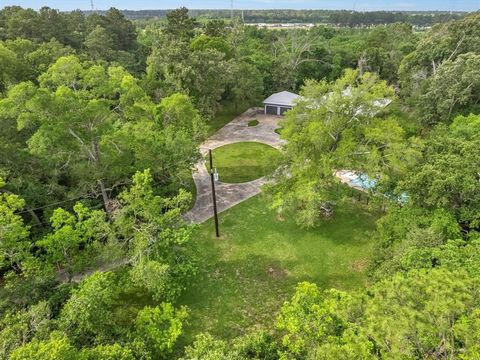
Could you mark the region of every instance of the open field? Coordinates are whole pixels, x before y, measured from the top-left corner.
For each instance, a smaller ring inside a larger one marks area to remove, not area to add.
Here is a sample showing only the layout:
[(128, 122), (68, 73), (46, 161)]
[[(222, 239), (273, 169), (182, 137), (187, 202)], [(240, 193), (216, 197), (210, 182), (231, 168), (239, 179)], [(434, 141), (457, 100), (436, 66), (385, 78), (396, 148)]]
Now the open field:
[(220, 219), (221, 239), (215, 239), (212, 219), (200, 225), (194, 237), (200, 247), (200, 272), (178, 303), (191, 308), (191, 316), (182, 342), (189, 343), (193, 336), (201, 332), (208, 332), (224, 338), (236, 336), (251, 328), (273, 324), (275, 316), (281, 305), (292, 294), (297, 283), (303, 281), (315, 282), (323, 288), (353, 289), (360, 288), (366, 283), (364, 270), (372, 254), (373, 244), (369, 232), (373, 230), (376, 216), (354, 203), (348, 203), (337, 209), (335, 216), (319, 228), (311, 230), (300, 229), (292, 219), (279, 220), (273, 211), (268, 210), (265, 200), (261, 194), (221, 214)]

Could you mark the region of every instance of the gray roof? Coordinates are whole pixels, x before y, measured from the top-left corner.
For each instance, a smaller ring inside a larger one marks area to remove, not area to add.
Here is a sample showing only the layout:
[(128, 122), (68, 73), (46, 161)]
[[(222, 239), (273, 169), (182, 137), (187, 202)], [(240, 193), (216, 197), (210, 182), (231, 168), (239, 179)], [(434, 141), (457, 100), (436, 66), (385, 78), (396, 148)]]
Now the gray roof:
[(283, 91), (278, 93), (273, 94), (263, 101), (264, 104), (285, 105), (283, 106), (294, 106), (294, 100), (295, 100), (300, 96), (297, 94), (286, 91)]

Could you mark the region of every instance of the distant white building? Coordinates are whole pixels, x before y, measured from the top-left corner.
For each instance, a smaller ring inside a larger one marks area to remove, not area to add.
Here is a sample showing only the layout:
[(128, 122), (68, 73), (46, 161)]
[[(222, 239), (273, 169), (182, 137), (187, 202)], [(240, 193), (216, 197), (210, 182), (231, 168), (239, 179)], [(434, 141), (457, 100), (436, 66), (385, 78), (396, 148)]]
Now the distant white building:
[(285, 91), (273, 94), (263, 101), (264, 107), (264, 113), (272, 115), (283, 115), (287, 111), (291, 109), (295, 106), (295, 100), (299, 98), (299, 95), (291, 92)]

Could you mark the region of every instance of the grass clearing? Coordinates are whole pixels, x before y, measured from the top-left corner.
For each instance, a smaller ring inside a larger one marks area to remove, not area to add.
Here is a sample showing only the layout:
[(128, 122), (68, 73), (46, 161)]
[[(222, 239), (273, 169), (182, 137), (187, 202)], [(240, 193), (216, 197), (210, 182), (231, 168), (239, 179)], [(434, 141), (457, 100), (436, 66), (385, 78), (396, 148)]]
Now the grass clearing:
[(224, 102), (220, 111), (208, 122), (209, 128), (207, 136), (211, 136), (215, 133), (225, 125), (236, 117), (244, 112), (250, 108), (249, 104), (236, 105), (232, 102)]
[(276, 169), (278, 162), (281, 157), (281, 153), (273, 147), (265, 144), (254, 142), (241, 142), (222, 146), (213, 150), (213, 154), (214, 166), (217, 168), (221, 182), (230, 183), (241, 183), (251, 181), (270, 174)]
[(299, 228), (292, 219), (279, 220), (274, 211), (269, 210), (265, 199), (260, 195), (246, 201), (219, 215), (221, 239), (215, 239), (212, 219), (200, 225), (193, 238), (199, 245), (200, 271), (187, 291), (179, 300), (178, 304), (187, 305), (190, 309), (190, 319), (181, 342), (183, 346), (192, 341), (195, 335), (202, 332), (209, 332), (222, 338), (233, 338), (252, 328), (272, 325), (283, 302), (291, 296), (297, 283), (303, 281), (311, 281), (323, 288), (354, 289), (363, 287), (366, 282), (364, 270), (372, 254), (374, 245), (369, 234), (373, 229), (378, 215), (368, 211), (363, 206), (351, 201), (336, 208), (334, 217), (318, 228), (309, 230)]

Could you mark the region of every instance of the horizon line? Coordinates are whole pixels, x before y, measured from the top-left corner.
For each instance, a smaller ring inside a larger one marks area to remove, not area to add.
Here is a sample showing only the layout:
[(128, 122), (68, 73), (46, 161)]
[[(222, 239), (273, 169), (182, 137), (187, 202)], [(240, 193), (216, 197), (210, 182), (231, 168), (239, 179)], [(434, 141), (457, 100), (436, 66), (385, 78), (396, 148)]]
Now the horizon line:
[[(285, 11), (344, 11), (361, 13), (372, 12), (386, 12), (409, 13), (433, 12), (444, 13), (471, 13), (480, 11), (480, 8), (475, 10), (444, 10), (432, 9), (412, 10), (390, 9), (360, 10), (354, 10), (346, 8), (342, 9), (314, 8), (234, 8), (233, 11), (247, 11), (251, 10), (272, 11), (284, 10)], [(81, 11), (84, 12), (107, 11), (112, 8), (115, 8), (120, 11), (161, 11), (174, 10), (183, 7), (185, 7), (189, 10), (221, 11), (231, 11), (231, 8), (202, 8), (181, 6), (166, 8), (156, 8), (134, 9), (123, 8), (123, 9), (113, 6), (107, 8), (95, 9), (83, 9), (79, 8), (67, 10), (61, 10), (57, 8), (48, 6), (44, 6), (36, 8), (32, 7), (24, 7), (20, 5), (7, 5), (0, 7), (1, 10), (7, 7), (18, 6), (27, 9), (32, 9), (36, 11), (40, 10), (42, 7), (46, 7), (57, 10), (61, 12)]]

